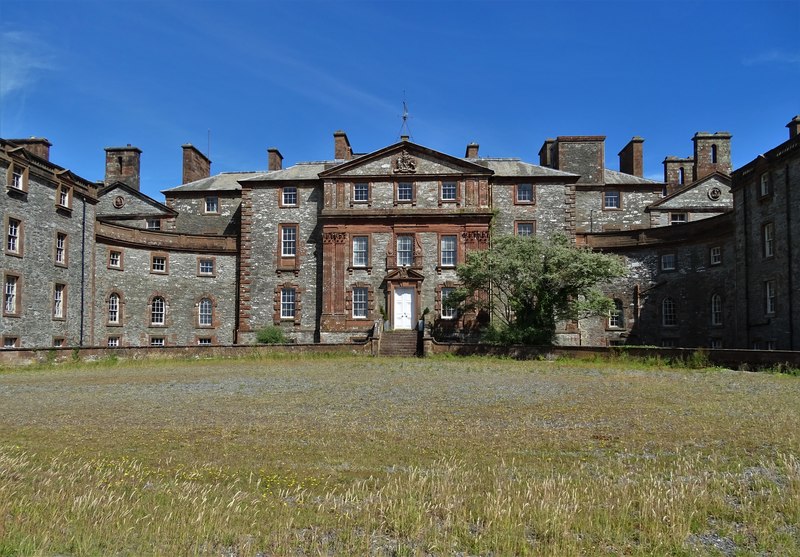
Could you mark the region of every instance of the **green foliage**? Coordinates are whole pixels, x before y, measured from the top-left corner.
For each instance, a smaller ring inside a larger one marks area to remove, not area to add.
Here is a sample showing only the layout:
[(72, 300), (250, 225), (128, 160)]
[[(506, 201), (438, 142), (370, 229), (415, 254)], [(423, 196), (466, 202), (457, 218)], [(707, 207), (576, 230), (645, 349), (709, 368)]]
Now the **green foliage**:
[(566, 236), (558, 235), (547, 241), (534, 237), (501, 236), (493, 238), (490, 249), (470, 253), (466, 263), (458, 267), (458, 276), (463, 286), (448, 298), (449, 305), (469, 310), (488, 310), (493, 317), (492, 325), (486, 330), (486, 341), (504, 344), (550, 344), (554, 339), (557, 321), (584, 318), (596, 315), (606, 315), (613, 307), (613, 302), (600, 291), (598, 286), (624, 274), (624, 267), (619, 258), (575, 246)]
[(259, 344), (283, 344), (287, 343), (287, 339), (283, 331), (279, 326), (271, 325), (258, 330), (256, 334), (256, 339)]

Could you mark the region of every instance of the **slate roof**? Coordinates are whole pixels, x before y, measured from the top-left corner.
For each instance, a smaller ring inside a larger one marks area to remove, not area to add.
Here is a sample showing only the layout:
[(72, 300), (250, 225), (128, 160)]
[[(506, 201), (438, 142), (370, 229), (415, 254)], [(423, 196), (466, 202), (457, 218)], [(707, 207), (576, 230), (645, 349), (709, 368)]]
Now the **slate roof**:
[(262, 174), (263, 172), (252, 171), (250, 172), (228, 172), (222, 173), (206, 178), (161, 191), (163, 193), (197, 192), (210, 191), (240, 191), (241, 187), (238, 182), (242, 179)]
[(578, 175), (524, 162), (517, 158), (466, 158), (465, 160), (479, 165), (494, 171), (494, 175), (500, 177), (551, 177), (555, 178), (572, 177), (577, 177)]
[(659, 182), (612, 170), (605, 168), (604, 173), (605, 184), (610, 185), (634, 185), (638, 184), (645, 185), (663, 185), (663, 182)]
[(243, 178), (243, 181), (268, 181), (291, 180), (314, 180), (319, 179), (319, 174), (325, 170), (343, 162), (344, 161), (316, 161), (314, 162), (302, 162), (281, 170), (257, 173), (247, 177)]

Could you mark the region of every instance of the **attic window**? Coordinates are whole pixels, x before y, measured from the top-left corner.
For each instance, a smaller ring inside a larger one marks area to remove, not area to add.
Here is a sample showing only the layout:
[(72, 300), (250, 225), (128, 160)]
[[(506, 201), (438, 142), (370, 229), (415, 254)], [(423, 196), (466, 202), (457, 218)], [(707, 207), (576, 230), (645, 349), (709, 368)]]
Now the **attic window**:
[(147, 228), (148, 230), (152, 230), (156, 231), (161, 230), (161, 220), (157, 218), (148, 218), (146, 222)]
[(205, 213), (210, 213), (214, 214), (219, 213), (219, 201), (218, 196), (215, 195), (211, 196), (205, 196)]

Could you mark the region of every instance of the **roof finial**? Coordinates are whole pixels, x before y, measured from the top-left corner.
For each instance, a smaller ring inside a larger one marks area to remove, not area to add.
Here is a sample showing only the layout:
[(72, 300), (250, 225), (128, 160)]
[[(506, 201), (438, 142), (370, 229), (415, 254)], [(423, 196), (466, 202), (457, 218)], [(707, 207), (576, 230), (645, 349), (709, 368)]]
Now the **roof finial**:
[(410, 139), (411, 135), (410, 129), (408, 125), (409, 114), (405, 97), (405, 92), (404, 90), (403, 111), (402, 117), (402, 122), (399, 136), (401, 141), (407, 141)]

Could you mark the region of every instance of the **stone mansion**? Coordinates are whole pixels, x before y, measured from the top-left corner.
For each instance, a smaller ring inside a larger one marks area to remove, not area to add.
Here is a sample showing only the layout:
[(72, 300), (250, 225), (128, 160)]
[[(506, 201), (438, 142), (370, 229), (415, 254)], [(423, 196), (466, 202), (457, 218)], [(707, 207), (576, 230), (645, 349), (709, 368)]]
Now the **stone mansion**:
[(370, 153), (354, 153), (345, 132), (335, 131), (331, 160), (284, 165), (279, 149), (268, 149), (267, 171), (211, 174), (211, 161), (192, 145), (183, 145), (183, 184), (164, 190), (164, 202), (140, 192), (140, 150), (132, 146), (106, 148), (104, 181), (92, 182), (50, 161), (50, 142), (41, 138), (0, 140), (0, 174), (6, 178), (2, 198), (4, 242), (2, 271), (4, 299), (0, 325), (3, 347), (226, 345), (255, 343), (258, 329), (277, 324), (295, 342), (338, 343), (366, 337), (382, 324), (396, 330), (414, 329), (420, 319), (450, 340), (464, 338), (471, 324), (442, 302), (457, 285), (456, 267), (472, 251), (489, 247), (492, 234), (549, 236), (563, 233), (580, 245), (622, 256), (628, 275), (604, 287), (616, 308), (609, 316), (561, 324), (559, 343), (600, 346), (625, 344), (800, 350), (800, 116), (788, 123), (789, 139), (736, 170), (731, 167), (731, 135), (723, 132), (694, 134), (692, 158), (665, 157), (663, 182), (643, 178), (643, 139), (635, 136), (619, 153), (619, 170), (606, 169), (604, 136), (562, 136), (544, 141), (536, 162), (480, 156), (478, 144), (468, 144), (463, 157), (443, 153), (404, 138)]

